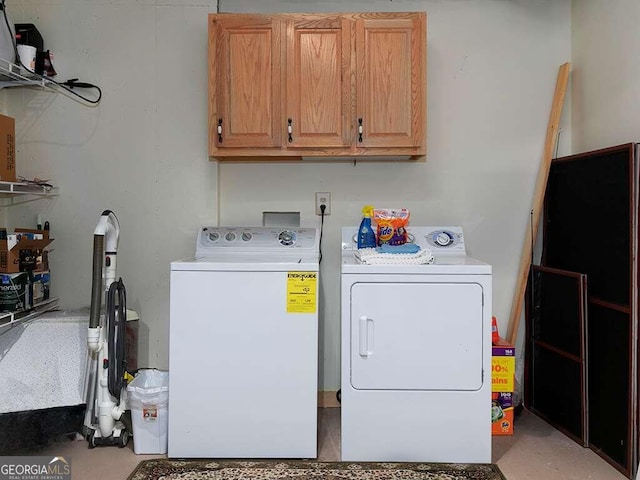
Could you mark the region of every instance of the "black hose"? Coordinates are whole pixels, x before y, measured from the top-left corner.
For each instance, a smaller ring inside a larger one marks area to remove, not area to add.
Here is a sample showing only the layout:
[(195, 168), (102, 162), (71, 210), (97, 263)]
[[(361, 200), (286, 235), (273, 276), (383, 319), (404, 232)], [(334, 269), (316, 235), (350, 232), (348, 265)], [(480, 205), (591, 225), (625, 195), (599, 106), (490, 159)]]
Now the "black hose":
[(102, 290), (103, 286), (102, 281), (103, 257), (104, 243), (104, 235), (94, 235), (93, 258), (92, 287), (90, 313), (90, 320), (89, 327), (94, 328), (98, 327), (100, 322), (100, 314), (102, 302)]
[(108, 388), (111, 395), (116, 399), (119, 406), (121, 392), (124, 387), (124, 375), (126, 367), (126, 290), (121, 278), (116, 282), (112, 283), (107, 293), (106, 308), (106, 317), (109, 341), (108, 346), (109, 365), (108, 366)]

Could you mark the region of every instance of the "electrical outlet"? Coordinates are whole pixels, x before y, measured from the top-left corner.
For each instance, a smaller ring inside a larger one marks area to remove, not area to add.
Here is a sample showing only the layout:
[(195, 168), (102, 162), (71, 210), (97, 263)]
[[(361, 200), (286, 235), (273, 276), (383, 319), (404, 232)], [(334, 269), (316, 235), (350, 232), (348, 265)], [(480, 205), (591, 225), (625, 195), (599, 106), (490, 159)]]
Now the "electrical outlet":
[(322, 215), (321, 205), (325, 205), (324, 215), (330, 215), (331, 211), (331, 194), (328, 192), (316, 192), (315, 197), (315, 207), (316, 215)]

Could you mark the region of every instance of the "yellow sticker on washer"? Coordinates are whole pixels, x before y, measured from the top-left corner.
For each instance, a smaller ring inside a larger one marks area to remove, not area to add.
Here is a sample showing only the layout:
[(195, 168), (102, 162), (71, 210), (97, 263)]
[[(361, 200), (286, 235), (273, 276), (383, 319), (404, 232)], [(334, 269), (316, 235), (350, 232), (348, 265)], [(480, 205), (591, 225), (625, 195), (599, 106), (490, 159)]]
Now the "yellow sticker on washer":
[(288, 272), (287, 283), (287, 313), (316, 313), (317, 287), (317, 272)]

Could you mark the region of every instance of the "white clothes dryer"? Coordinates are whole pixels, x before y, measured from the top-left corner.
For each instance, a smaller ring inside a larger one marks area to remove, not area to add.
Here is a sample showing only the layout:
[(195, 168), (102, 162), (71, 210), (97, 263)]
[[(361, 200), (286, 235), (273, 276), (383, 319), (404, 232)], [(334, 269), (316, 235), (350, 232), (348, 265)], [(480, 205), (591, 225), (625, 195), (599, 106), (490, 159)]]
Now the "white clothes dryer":
[(315, 458), (317, 454), (317, 424), (319, 233), (313, 228), (254, 227), (202, 227), (198, 233), (195, 257), (171, 263), (170, 282), (168, 457), (242, 458)]
[(357, 227), (344, 227), (342, 233), (341, 303), (342, 343), (341, 376), (341, 444), (343, 461), (412, 461), (462, 463), (491, 463), (491, 266), (466, 256), (462, 227), (409, 227), (409, 234), (421, 248), (431, 250), (436, 262), (425, 265), (399, 264), (365, 265), (355, 256)]

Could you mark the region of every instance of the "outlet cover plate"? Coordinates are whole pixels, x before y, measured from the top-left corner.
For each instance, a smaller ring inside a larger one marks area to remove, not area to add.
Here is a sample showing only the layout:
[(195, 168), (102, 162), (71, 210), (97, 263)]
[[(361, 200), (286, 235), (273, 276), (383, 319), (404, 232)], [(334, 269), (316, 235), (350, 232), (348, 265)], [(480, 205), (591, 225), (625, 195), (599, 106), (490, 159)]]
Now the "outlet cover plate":
[(331, 196), (330, 192), (316, 192), (315, 197), (315, 209), (316, 215), (322, 215), (320, 207), (323, 203), (326, 206), (325, 210), (324, 215), (331, 215)]

